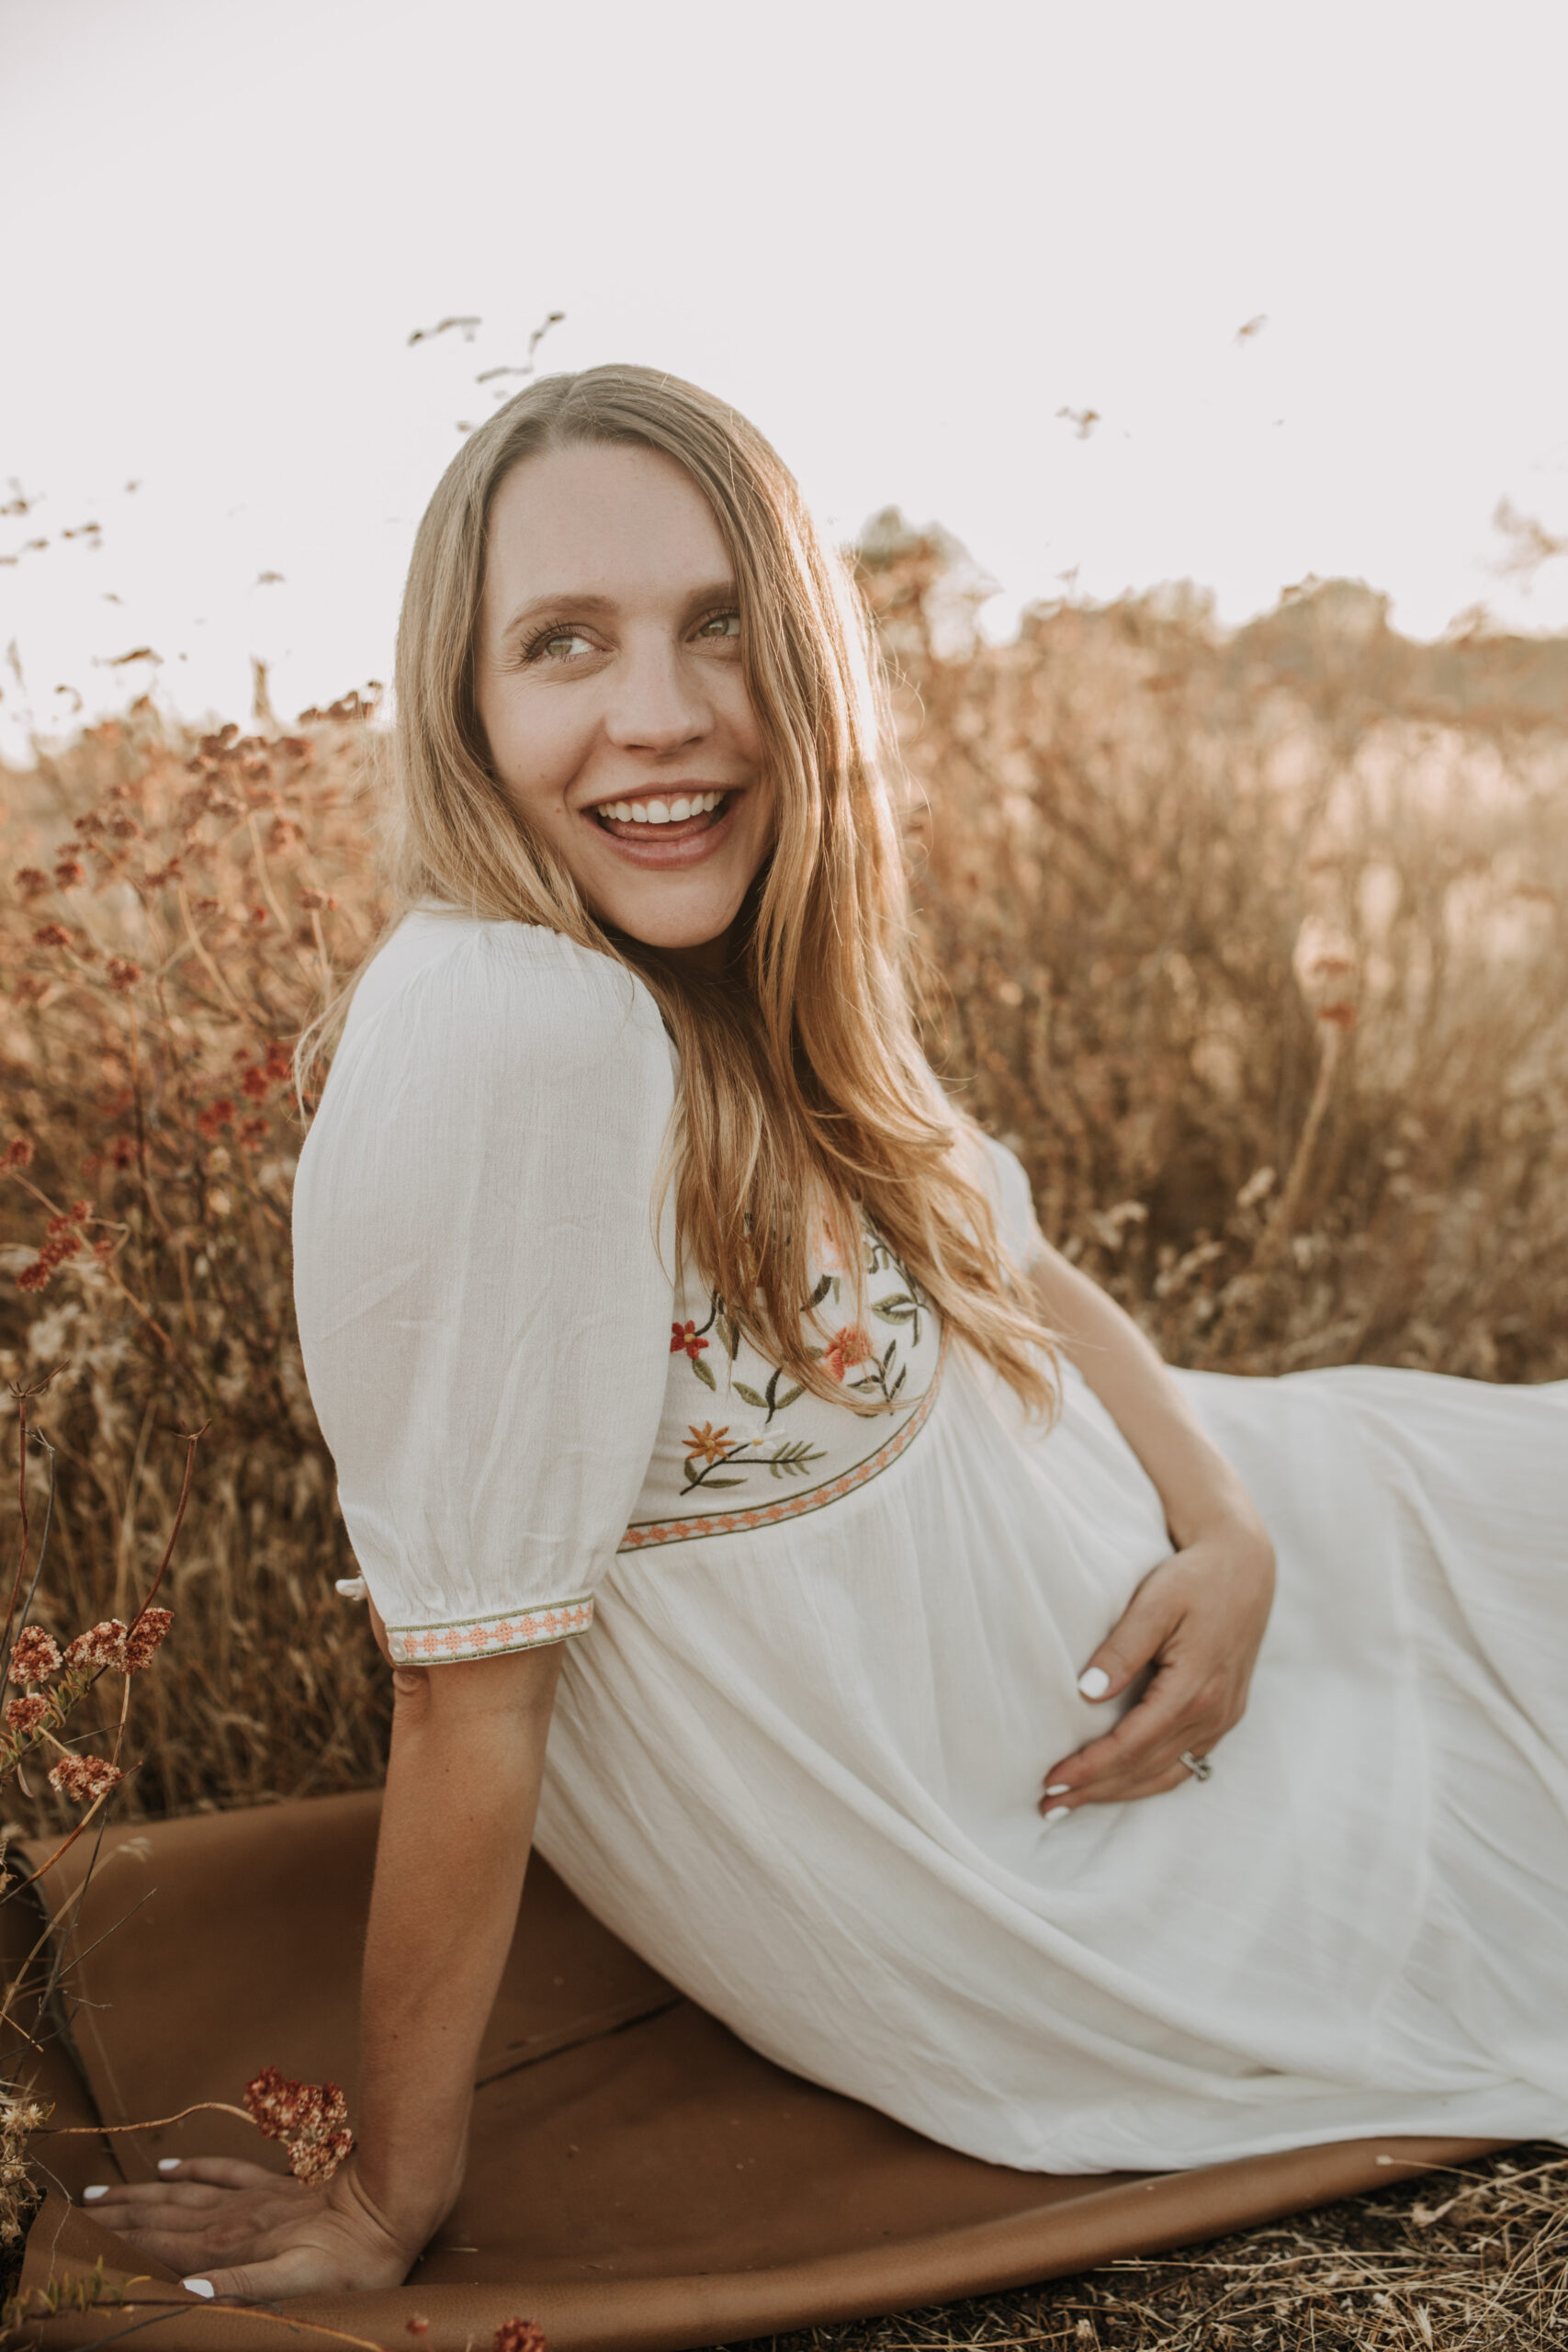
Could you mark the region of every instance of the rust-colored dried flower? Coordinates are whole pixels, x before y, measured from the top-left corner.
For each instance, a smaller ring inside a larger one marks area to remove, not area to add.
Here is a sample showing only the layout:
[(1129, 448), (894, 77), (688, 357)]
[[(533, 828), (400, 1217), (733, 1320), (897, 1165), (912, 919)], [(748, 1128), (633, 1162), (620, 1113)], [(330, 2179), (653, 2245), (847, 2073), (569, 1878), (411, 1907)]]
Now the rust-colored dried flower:
[(293, 2177), (309, 2186), (328, 2182), (354, 2147), (344, 2094), (337, 2084), (311, 2085), (283, 2076), (278, 2068), (269, 2065), (245, 2086), (244, 2107), (264, 2136), (279, 2140), (287, 2146)]
[(152, 1606), (144, 1609), (131, 1623), (126, 1634), (124, 1647), (124, 1670), (128, 1672), (141, 1671), (150, 1665), (154, 1655), (166, 1637), (174, 1621), (174, 1611), (162, 1607)]
[(31, 1164), (35, 1155), (35, 1148), (30, 1138), (19, 1136), (13, 1138), (7, 1147), (5, 1157), (5, 1164), (7, 1169), (12, 1170), (26, 1168)]
[(62, 1655), (55, 1639), (46, 1629), (34, 1625), (26, 1627), (17, 1637), (9, 1664), (8, 1679), (18, 1684), (41, 1684), (60, 1669), (63, 1662)]
[(77, 859), (69, 856), (61, 858), (54, 870), (55, 886), (62, 889), (66, 889), (79, 886), (86, 877), (86, 870)]
[(502, 2323), (495, 2331), (492, 2340), (491, 2352), (547, 2352), (547, 2337), (537, 2323), (530, 2319), (513, 2318)]
[(259, 1102), (265, 1100), (269, 1091), (269, 1081), (265, 1070), (258, 1067), (252, 1067), (246, 1070), (242, 1080), (242, 1090), (251, 1100)]
[(59, 1792), (79, 1803), (93, 1802), (113, 1790), (124, 1777), (121, 1768), (103, 1758), (67, 1754), (59, 1760), (49, 1774), (50, 1784)]
[(66, 947), (70, 945), (70, 933), (59, 923), (47, 923), (38, 928), (33, 934), (33, 941), (36, 945), (46, 947)]
[(17, 1736), (26, 1736), (36, 1731), (50, 1711), (50, 1701), (40, 1693), (32, 1693), (11, 1700), (7, 1704), (5, 1711), (6, 1724)]
[(46, 1286), (53, 1269), (40, 1258), (21, 1269), (16, 1276), (17, 1287), (22, 1292), (37, 1292)]
[(199, 1133), (207, 1139), (214, 1138), (223, 1126), (232, 1121), (235, 1105), (231, 1098), (224, 1096), (214, 1099), (197, 1116), (196, 1123)]
[(141, 967), (133, 962), (118, 957), (110, 957), (107, 967), (107, 976), (112, 989), (120, 993), (128, 993), (143, 977)]
[(69, 1672), (115, 1668), (123, 1669), (125, 1662), (127, 1628), (122, 1621), (111, 1618), (75, 1636), (65, 1649), (64, 1663)]
[(25, 904), (48, 891), (51, 886), (48, 875), (36, 867), (24, 867), (16, 871), (15, 881)]

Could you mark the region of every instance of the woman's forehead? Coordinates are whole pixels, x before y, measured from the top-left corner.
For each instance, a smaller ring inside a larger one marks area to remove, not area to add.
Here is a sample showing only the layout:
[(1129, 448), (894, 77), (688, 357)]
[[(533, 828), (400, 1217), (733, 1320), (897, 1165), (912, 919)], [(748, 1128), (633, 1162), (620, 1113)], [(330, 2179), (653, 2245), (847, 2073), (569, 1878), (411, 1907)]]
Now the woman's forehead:
[(637, 444), (586, 444), (539, 452), (513, 468), (498, 487), (491, 510), (487, 553), (487, 596), (510, 614), (520, 605), (558, 595), (622, 599), (652, 592), (688, 594), (702, 583), (723, 583), (731, 572), (728, 554), (711, 507), (689, 475), (671, 458)]

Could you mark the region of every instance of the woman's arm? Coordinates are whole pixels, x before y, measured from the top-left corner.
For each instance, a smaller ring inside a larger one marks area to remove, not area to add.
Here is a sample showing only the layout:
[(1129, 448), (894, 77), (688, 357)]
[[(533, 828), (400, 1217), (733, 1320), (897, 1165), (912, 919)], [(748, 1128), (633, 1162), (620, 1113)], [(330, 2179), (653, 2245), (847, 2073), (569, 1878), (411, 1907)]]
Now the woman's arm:
[(1189, 1776), (1180, 1754), (1205, 1755), (1240, 1718), (1272, 1600), (1275, 1563), (1270, 1541), (1239, 1479), (1202, 1430), (1154, 1348), (1120, 1307), (1092, 1281), (1046, 1245), (1032, 1273), (1039, 1306), (1066, 1354), (1113, 1419), (1160, 1496), (1175, 1554), (1145, 1576), (1125, 1613), (1086, 1667), (1079, 1688), (1096, 1702), (1116, 1698), (1147, 1666), (1155, 1668), (1146, 1690), (1112, 1732), (1053, 1766), (1046, 1775), (1042, 1812), (1148, 1795), (1177, 1786)]
[(217, 2294), (261, 2298), (400, 2284), (461, 2187), (477, 2055), (515, 1927), (561, 1657), (558, 1645), (487, 1660), (394, 1671), (393, 1724), (365, 1959), (358, 2139), (355, 2155), (324, 2189), (309, 2190), (254, 2165), (206, 2158), (183, 2162), (164, 2182), (110, 2188), (91, 2209), (107, 2224)]

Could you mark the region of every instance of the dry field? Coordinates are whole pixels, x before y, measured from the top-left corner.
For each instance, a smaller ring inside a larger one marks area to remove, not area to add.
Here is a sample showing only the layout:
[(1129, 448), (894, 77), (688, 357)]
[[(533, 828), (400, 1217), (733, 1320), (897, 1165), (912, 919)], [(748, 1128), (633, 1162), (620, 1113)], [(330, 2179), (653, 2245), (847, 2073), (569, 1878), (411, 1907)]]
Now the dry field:
[[(1038, 613), (1014, 647), (985, 649), (942, 547), (886, 527), (869, 539), (862, 573), (898, 678), (931, 1051), (945, 1077), (1030, 1166), (1046, 1230), (1116, 1291), (1175, 1362), (1264, 1374), (1354, 1359), (1509, 1381), (1568, 1375), (1568, 646), (1473, 638), (1434, 650), (1404, 645), (1364, 591), (1312, 590), (1229, 639), (1181, 597)], [(363, 1784), (378, 1774), (382, 1686), (362, 1617), (331, 1591), (350, 1564), (292, 1333), (287, 1210), (301, 1127), (286, 1070), (293, 1039), (378, 930), (373, 799), (381, 741), (370, 705), (354, 696), (294, 726), (197, 737), (141, 706), (1, 778), (0, 1022), (6, 1183), (0, 1239), (0, 1379), (35, 1384), (34, 1510), (57, 1470), (51, 1558), (36, 1614), (64, 1636), (133, 1605), (172, 1523), (188, 1432), (203, 1425), (190, 1516), (164, 1594), (176, 1617), (157, 1672), (138, 1678), (121, 1805), (151, 1812), (239, 1804)], [(820, 2346), (1561, 2344), (1562, 2164), (1543, 2151), (1172, 2261), (934, 2316), (820, 2333)], [(8, 1797), (29, 1823), (56, 1826), (63, 1808), (43, 1786)], [(0, 1439), (14, 1445), (16, 1403), (0, 1394)]]

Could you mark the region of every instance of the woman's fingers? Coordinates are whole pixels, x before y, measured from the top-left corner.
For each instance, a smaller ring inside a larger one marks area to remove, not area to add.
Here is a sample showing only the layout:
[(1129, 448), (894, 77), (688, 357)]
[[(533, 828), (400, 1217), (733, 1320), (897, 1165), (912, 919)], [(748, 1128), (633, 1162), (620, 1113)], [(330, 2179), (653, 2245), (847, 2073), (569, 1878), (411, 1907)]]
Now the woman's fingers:
[(1156, 1792), (1152, 1784), (1176, 1785), (1169, 1777), (1183, 1751), (1201, 1755), (1217, 1743), (1240, 1716), (1228, 1690), (1176, 1666), (1159, 1669), (1145, 1694), (1110, 1733), (1052, 1767), (1046, 1775), (1041, 1810), (1077, 1804), (1121, 1802), (1135, 1794)]
[(299, 2188), (290, 2177), (249, 2160), (222, 2157), (160, 2159), (158, 2170), (163, 2182), (195, 2182), (230, 2188), (273, 2188), (282, 2191)]
[(1080, 1693), (1095, 1704), (1118, 1697), (1156, 1657), (1174, 1630), (1182, 1611), (1164, 1571), (1175, 1565), (1175, 1559), (1163, 1563), (1144, 1578), (1117, 1623), (1077, 1678)]
[(181, 2280), (189, 2290), (205, 2294), (207, 2299), (228, 2298), (262, 2301), (315, 2291), (331, 2291), (343, 2286), (343, 2266), (321, 2247), (295, 2246), (261, 2260), (231, 2267), (197, 2269)]

